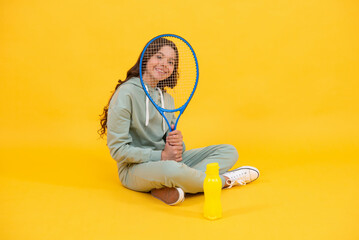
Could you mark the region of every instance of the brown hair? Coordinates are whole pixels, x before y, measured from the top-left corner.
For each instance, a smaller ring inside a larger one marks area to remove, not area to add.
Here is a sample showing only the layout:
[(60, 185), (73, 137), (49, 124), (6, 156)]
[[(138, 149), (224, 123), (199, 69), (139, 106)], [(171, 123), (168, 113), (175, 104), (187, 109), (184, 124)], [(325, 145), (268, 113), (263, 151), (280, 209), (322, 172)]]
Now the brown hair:
[[(166, 79), (160, 81), (157, 85), (162, 91), (166, 92), (165, 86), (166, 87), (174, 88), (177, 84), (177, 80), (179, 76), (178, 69), (178, 51), (176, 45), (171, 41), (165, 38), (160, 37), (156, 39), (147, 47), (143, 57), (142, 66), (142, 74), (144, 74), (148, 60), (159, 51), (162, 47), (167, 45), (174, 49), (176, 53), (176, 58), (173, 73)], [(109, 105), (112, 98), (119, 86), (128, 80), (134, 77), (139, 77), (139, 69), (140, 61), (142, 53), (141, 53), (137, 61), (133, 67), (128, 70), (125, 81), (119, 80), (106, 106), (104, 107), (103, 112), (100, 116), (100, 123), (101, 127), (98, 131), (99, 135), (103, 138), (107, 132), (107, 118)]]

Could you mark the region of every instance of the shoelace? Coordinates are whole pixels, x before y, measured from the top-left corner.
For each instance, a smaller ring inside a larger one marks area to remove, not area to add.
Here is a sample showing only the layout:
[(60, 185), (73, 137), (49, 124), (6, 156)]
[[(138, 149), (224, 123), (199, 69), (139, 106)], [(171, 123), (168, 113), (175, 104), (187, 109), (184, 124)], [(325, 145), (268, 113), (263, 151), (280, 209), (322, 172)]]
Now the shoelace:
[(242, 174), (237, 174), (235, 175), (230, 178), (226, 180), (226, 182), (229, 186), (226, 188), (231, 188), (233, 186), (237, 183), (240, 185), (246, 185), (246, 183), (244, 179), (243, 180), (244, 175)]
[(230, 188), (235, 185), (236, 181), (239, 185), (246, 185), (245, 181), (243, 180), (238, 180), (240, 179), (233, 181), (232, 182), (229, 178), (226, 182), (229, 186), (226, 188)]

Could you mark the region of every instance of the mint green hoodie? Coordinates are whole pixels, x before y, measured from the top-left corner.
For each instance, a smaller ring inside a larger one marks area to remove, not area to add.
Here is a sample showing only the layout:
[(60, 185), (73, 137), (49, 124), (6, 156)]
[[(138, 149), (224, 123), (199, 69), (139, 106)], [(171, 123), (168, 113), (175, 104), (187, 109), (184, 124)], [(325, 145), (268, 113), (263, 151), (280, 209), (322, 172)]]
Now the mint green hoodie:
[[(145, 101), (147, 97), (143, 89), (139, 78), (131, 78), (125, 82), (117, 89), (110, 102), (107, 119), (107, 142), (112, 158), (116, 160), (120, 170), (130, 164), (161, 160), (161, 153), (165, 146), (165, 138), (168, 131), (168, 127), (161, 115), (149, 100)], [(161, 98), (161, 94), (159, 90), (147, 85), (148, 91), (154, 101), (160, 106), (162, 106)], [(163, 93), (163, 103), (165, 108), (174, 109), (174, 100), (168, 93)], [(164, 113), (171, 124), (174, 124), (176, 118), (174, 113)], [(146, 110), (149, 115), (146, 117)], [(185, 150), (185, 146), (183, 146), (183, 151)], [(149, 124), (146, 126), (146, 121)]]

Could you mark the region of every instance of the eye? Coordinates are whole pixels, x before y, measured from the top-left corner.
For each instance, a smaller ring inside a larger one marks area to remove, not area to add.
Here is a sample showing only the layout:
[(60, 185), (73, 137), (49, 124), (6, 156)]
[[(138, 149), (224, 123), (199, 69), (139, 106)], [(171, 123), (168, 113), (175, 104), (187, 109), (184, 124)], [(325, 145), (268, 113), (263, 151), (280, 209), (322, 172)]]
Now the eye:
[(162, 56), (158, 54), (159, 55), (156, 55), (158, 59), (162, 59)]
[(172, 61), (167, 62), (171, 65), (174, 65), (174, 62)]

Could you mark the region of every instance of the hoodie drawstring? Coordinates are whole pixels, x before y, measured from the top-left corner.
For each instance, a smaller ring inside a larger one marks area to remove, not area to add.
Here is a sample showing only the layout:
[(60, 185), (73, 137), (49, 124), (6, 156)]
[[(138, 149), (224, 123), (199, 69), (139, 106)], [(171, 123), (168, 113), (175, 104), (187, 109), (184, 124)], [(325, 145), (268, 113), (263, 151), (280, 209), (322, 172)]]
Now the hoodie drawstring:
[[(146, 115), (145, 126), (148, 126), (149, 120), (149, 106), (148, 108), (149, 103), (149, 99), (147, 95), (146, 96)], [(156, 89), (159, 91), (161, 99), (161, 107), (164, 108), (164, 100), (163, 95), (161, 89), (157, 87)], [(163, 130), (165, 133), (165, 123), (163, 117), (162, 118), (162, 124)], [(145, 87), (148, 93), (148, 88), (146, 84)]]
[[(161, 107), (164, 108), (164, 102), (163, 95), (161, 89), (157, 87), (158, 92), (159, 91), (161, 99)], [(165, 122), (162, 116), (162, 122), (163, 130), (165, 133)]]
[[(146, 115), (145, 126), (148, 126), (149, 120), (149, 107), (148, 109), (149, 99), (147, 95), (146, 96)], [(145, 87), (148, 93), (148, 88), (146, 84)]]

